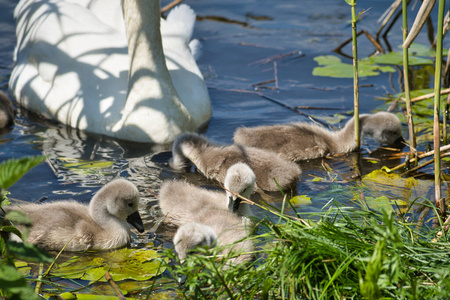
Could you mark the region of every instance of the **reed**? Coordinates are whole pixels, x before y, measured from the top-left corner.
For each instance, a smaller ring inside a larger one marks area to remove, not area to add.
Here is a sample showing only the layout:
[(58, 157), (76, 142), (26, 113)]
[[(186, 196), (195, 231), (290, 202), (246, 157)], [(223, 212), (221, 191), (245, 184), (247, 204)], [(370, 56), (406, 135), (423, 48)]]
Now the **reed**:
[(354, 113), (355, 135), (355, 140), (358, 150), (360, 147), (360, 132), (359, 111), (359, 88), (358, 65), (357, 42), (357, 27), (356, 23), (359, 16), (360, 15), (356, 15), (356, 11), (355, 7), (356, 3), (356, 0), (345, 0), (351, 6), (352, 24), (352, 47), (353, 65), (353, 69), (354, 101)]
[(433, 130), (434, 140), (433, 138), (435, 152), (434, 153), (434, 166), (435, 188), (435, 202), (436, 206), (439, 210), (442, 217), (445, 217), (445, 198), (441, 198), (441, 184), (440, 171), (441, 167), (440, 154), (440, 125), (439, 121), (440, 111), (440, 101), (441, 79), (442, 68), (443, 28), (445, 5), (445, 0), (439, 0), (437, 33), (436, 40), (436, 53), (435, 76), (435, 82), (434, 89), (435, 93), (434, 100), (434, 121)]
[[(406, 105), (406, 110), (409, 133), (409, 138), (410, 158), (414, 160), (412, 161), (416, 167), (418, 163), (416, 147), (416, 140), (414, 126), (412, 111), (410, 92), (409, 81), (409, 60), (408, 47), (403, 47), (403, 64), (404, 82), (404, 86)], [(403, 30), (403, 41), (405, 41), (407, 37), (408, 33), (407, 10), (408, 0), (403, 0), (402, 3)]]

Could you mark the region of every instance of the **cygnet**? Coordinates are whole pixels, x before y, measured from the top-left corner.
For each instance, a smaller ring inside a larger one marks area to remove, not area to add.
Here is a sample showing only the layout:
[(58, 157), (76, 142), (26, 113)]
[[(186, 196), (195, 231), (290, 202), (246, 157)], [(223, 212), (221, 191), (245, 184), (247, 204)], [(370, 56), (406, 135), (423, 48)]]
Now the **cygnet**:
[(0, 91), (0, 129), (12, 126), (14, 123), (14, 111), (12, 106), (11, 101), (7, 95), (4, 92)]
[(211, 207), (221, 210), (227, 210), (240, 216), (248, 216), (251, 214), (249, 204), (245, 203), (241, 203), (242, 199), (235, 195), (237, 194), (248, 199), (253, 192), (255, 184), (255, 176), (250, 167), (242, 163), (238, 163), (231, 166), (227, 171), (224, 186), (227, 192), (208, 190), (204, 189), (184, 181), (166, 181), (161, 188), (159, 195), (159, 204), (162, 212), (166, 217), (167, 221), (178, 226), (191, 222), (202, 222), (205, 215), (209, 213)]
[(128, 222), (140, 232), (144, 232), (144, 227), (138, 209), (140, 196), (137, 188), (130, 182), (124, 179), (115, 179), (101, 188), (94, 196), (88, 205), (82, 204), (72, 200), (58, 201), (49, 203), (17, 205), (5, 207), (5, 211), (14, 210), (24, 212), (30, 219), (32, 224), (27, 241), (47, 250), (60, 250), (68, 243), (64, 250), (73, 251), (100, 250), (117, 248), (127, 245), (131, 238)]
[[(319, 125), (301, 122), (286, 124), (268, 126), (246, 127), (241, 127), (237, 129), (234, 135), (234, 142), (251, 147), (255, 147), (271, 151), (279, 154), (282, 158), (293, 161), (298, 161), (317, 158), (342, 153), (348, 153), (356, 150), (356, 146), (354, 131), (354, 120), (352, 117), (341, 130), (335, 131), (331, 131)], [(359, 116), (360, 122), (361, 138), (370, 137), (382, 145), (391, 145), (402, 140), (401, 125), (400, 121), (396, 115), (388, 112), (379, 112), (374, 114), (363, 114)]]
[(196, 168), (208, 178), (224, 183), (226, 173), (229, 167), (238, 162), (246, 163), (254, 172), (256, 176), (256, 184), (260, 189), (268, 191), (278, 191), (280, 188), (284, 190), (289, 188), (295, 186), (301, 172), (300, 168), (297, 164), (282, 158), (272, 152), (252, 147), (248, 147), (235, 144), (222, 146), (214, 144), (204, 137), (194, 133), (186, 133), (179, 136), (173, 144), (171, 166), (178, 170), (186, 168), (192, 163), (196, 166)]
[(173, 239), (174, 246), (180, 260), (183, 262), (186, 257), (193, 248), (200, 246), (209, 247), (218, 246), (223, 248), (220, 254), (226, 256), (233, 253), (230, 259), (230, 264), (237, 264), (253, 259), (254, 243), (248, 238), (249, 232), (249, 228), (242, 222), (241, 218), (229, 211), (211, 207), (210, 206), (208, 212), (204, 217), (201, 223), (197, 222), (193, 222), (187, 223), (179, 227)]
[(180, 260), (182, 263), (187, 256), (189, 251), (197, 247), (204, 247), (209, 248), (215, 246), (217, 240), (217, 236), (214, 231), (211, 227), (200, 223), (190, 222), (192, 223), (187, 223), (179, 227), (173, 239), (174, 246)]

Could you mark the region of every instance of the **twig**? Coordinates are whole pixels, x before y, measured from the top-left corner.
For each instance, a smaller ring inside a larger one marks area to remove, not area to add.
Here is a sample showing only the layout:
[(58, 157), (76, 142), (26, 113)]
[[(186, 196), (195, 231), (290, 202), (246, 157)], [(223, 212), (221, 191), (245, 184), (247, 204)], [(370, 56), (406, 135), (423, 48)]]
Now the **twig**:
[[(360, 30), (356, 35), (355, 38), (363, 34), (367, 37), (369, 41), (373, 44), (377, 51), (382, 52), (380, 53), (385, 53), (385, 51), (382, 47), (373, 37), (370, 33), (364, 30)], [(342, 52), (342, 48), (344, 47), (352, 41), (353, 37), (350, 37), (333, 50), (335, 52), (340, 53), (338, 54), (343, 54)]]
[(274, 63), (274, 75), (275, 85), (276, 89), (279, 89), (278, 78), (277, 62), (276, 61), (272, 62)]
[(174, 0), (174, 1), (163, 7), (160, 11), (161, 15), (162, 14), (166, 12), (178, 4), (184, 1), (185, 0)]
[[(416, 97), (411, 99), (411, 102), (415, 102), (424, 100), (429, 99), (433, 97), (434, 97), (435, 93), (433, 92), (428, 94)], [(442, 95), (449, 94), (450, 92), (450, 88), (445, 89), (441, 90), (440, 94)], [(402, 97), (401, 98), (402, 101), (406, 101), (406, 99)]]
[(392, 17), (397, 9), (400, 5), (402, 2), (402, 0), (396, 0), (396, 1), (392, 3), (390, 7), (386, 10), (378, 20), (378, 22), (382, 22), (376, 34), (377, 40), (381, 32)]
[(265, 81), (253, 84), (250, 86), (254, 87), (267, 84), (270, 83), (276, 82), (275, 81), (275, 79), (270, 79), (272, 80), (267, 80)]
[(284, 58), (288, 56), (297, 55), (297, 58), (302, 57), (305, 55), (299, 50), (297, 50), (287, 53), (283, 54), (279, 54), (263, 59), (250, 63), (249, 66), (257, 64), (266, 64), (272, 62), (272, 61)]
[(123, 294), (120, 290), (119, 288), (112, 278), (108, 271), (105, 271), (105, 277), (108, 282), (116, 294), (119, 299), (121, 300), (125, 300), (125, 296)]
[[(434, 150), (421, 154), (419, 154), (418, 157), (420, 159), (430, 156), (434, 155)], [(395, 167), (390, 169), (389, 172), (392, 172), (399, 169), (406, 166), (406, 162)], [(448, 150), (450, 150), (450, 145), (448, 145), (440, 147), (440, 152), (444, 152)], [(411, 158), (409, 161), (410, 163), (414, 161)]]

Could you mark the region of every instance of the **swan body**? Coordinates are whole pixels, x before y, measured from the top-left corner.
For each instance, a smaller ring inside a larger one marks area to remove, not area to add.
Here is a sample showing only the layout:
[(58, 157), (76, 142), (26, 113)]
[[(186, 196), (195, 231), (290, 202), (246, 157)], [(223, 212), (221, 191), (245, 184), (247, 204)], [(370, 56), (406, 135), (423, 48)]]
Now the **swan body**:
[(145, 231), (138, 211), (139, 201), (139, 193), (136, 187), (130, 182), (124, 179), (116, 179), (102, 187), (94, 196), (88, 205), (69, 200), (38, 204), (29, 204), (5, 207), (5, 210), (18, 210), (28, 215), (32, 224), (27, 242), (35, 244), (47, 250), (61, 250), (68, 243), (65, 250), (72, 251), (102, 250), (116, 248), (124, 246), (130, 242), (130, 230), (128, 223), (132, 224), (140, 232)]
[(12, 126), (14, 123), (14, 111), (12, 106), (11, 101), (7, 95), (4, 92), (0, 91), (0, 129)]
[[(356, 145), (354, 133), (354, 121), (352, 117), (340, 131), (331, 131), (319, 125), (302, 122), (269, 126), (245, 127), (238, 128), (234, 134), (234, 141), (240, 144), (263, 149), (277, 153), (283, 158), (288, 160), (297, 161), (322, 157), (342, 153), (348, 153), (356, 150)], [(368, 136), (372, 138), (382, 145), (392, 145), (397, 141), (402, 139), (401, 126), (400, 121), (396, 115), (388, 112), (380, 112), (373, 114), (364, 114), (360, 115), (361, 138)]]
[(56, 120), (72, 127), (121, 139), (140, 142), (167, 143), (172, 141), (182, 132), (195, 130), (208, 121), (211, 116), (211, 110), (208, 92), (189, 45), (196, 16), (186, 4), (172, 11), (163, 25), (165, 42), (161, 42), (159, 1), (149, 0), (124, 0), (122, 9), (119, 0), (66, 1), (62, 0), (21, 0), (15, 9), (17, 44), (15, 54), (16, 63), (11, 75), (9, 86), (14, 97), (20, 105), (47, 118)]
[(255, 176), (252, 170), (246, 165), (242, 163), (237, 163), (229, 168), (226, 175), (225, 185), (227, 192), (206, 190), (183, 181), (168, 181), (163, 184), (160, 191), (160, 198), (159, 202), (162, 212), (170, 223), (179, 226), (185, 223), (194, 222), (201, 222), (205, 214), (208, 214), (209, 208), (214, 206), (216, 210), (228, 211), (235, 213), (239, 216), (247, 216), (251, 215), (250, 208), (247, 203), (241, 203), (241, 199), (236, 194), (248, 199), (253, 192), (255, 184)]
[(237, 144), (221, 146), (211, 142), (203, 136), (193, 133), (186, 133), (179, 136), (175, 141), (172, 148), (172, 155), (171, 166), (176, 169), (182, 169), (188, 166), (192, 162), (197, 168), (202, 173), (208, 178), (224, 183), (227, 170), (232, 165), (238, 162), (242, 162), (248, 165), (254, 172), (256, 176), (256, 185), (263, 190), (270, 191), (279, 191), (278, 185), (284, 189), (294, 186), (301, 172), (300, 167), (295, 163), (288, 161), (269, 151), (253, 147), (249, 147)]

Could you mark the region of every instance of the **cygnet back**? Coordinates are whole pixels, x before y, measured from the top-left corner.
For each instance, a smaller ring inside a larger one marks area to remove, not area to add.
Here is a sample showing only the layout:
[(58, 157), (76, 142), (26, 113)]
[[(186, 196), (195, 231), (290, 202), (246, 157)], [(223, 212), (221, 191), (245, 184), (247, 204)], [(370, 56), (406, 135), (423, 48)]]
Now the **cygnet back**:
[(61, 250), (67, 242), (68, 244), (64, 250), (73, 251), (99, 250), (116, 248), (124, 246), (131, 240), (129, 223), (136, 227), (142, 233), (144, 229), (138, 210), (139, 202), (139, 192), (133, 184), (124, 179), (116, 179), (102, 187), (94, 196), (88, 206), (72, 200), (60, 201), (48, 203), (7, 206), (6, 210), (18, 210), (28, 215), (32, 222), (28, 242), (35, 244), (47, 250)]
[(287, 189), (295, 186), (301, 172), (300, 167), (296, 164), (280, 157), (275, 153), (252, 147), (234, 144), (232, 145), (219, 146), (209, 141), (204, 137), (194, 133), (186, 133), (179, 136), (173, 144), (171, 167), (180, 170), (193, 163), (201, 173), (210, 179), (214, 179), (224, 184), (227, 169), (232, 165), (241, 162), (247, 164), (254, 172), (256, 176), (256, 185), (260, 188), (267, 191), (278, 191), (279, 188), (275, 182), (275, 179), (282, 189)]
[[(341, 130), (335, 131), (331, 131), (319, 125), (301, 122), (268, 126), (246, 127), (241, 127), (236, 130), (233, 138), (236, 143), (242, 144), (247, 146), (256, 147), (277, 153), (282, 157), (288, 160), (297, 161), (316, 158), (354, 151), (356, 147), (354, 132), (354, 120), (352, 117)], [(401, 124), (397, 116), (391, 113), (385, 112), (380, 112), (375, 114), (364, 114), (360, 115), (360, 124), (362, 139), (366, 136), (372, 136), (375, 140), (381, 144), (392, 144), (396, 141), (402, 138), (401, 131)]]
[(14, 123), (14, 112), (11, 101), (7, 95), (4, 92), (0, 91), (0, 129), (12, 126)]

